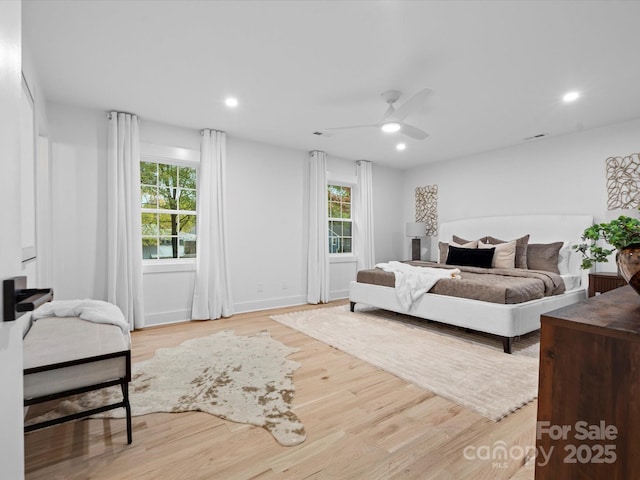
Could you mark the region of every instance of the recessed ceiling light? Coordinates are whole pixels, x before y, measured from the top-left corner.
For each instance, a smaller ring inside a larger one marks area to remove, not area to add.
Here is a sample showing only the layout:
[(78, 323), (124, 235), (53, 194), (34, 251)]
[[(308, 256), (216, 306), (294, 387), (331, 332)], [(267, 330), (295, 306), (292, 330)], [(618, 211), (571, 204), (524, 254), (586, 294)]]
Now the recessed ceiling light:
[(400, 151), (402, 151), (406, 149), (406, 144), (402, 143), (400, 143), (396, 145), (396, 149)]
[(387, 122), (389, 123), (384, 123), (381, 127), (381, 129), (385, 132), (391, 133), (399, 131), (401, 128), (401, 124), (396, 122)]
[(225, 100), (225, 104), (229, 107), (235, 107), (238, 105), (238, 101), (236, 98), (230, 97)]
[(575, 91), (574, 91), (566, 93), (563, 97), (563, 101), (566, 102), (572, 102), (578, 99), (580, 96), (579, 92)]

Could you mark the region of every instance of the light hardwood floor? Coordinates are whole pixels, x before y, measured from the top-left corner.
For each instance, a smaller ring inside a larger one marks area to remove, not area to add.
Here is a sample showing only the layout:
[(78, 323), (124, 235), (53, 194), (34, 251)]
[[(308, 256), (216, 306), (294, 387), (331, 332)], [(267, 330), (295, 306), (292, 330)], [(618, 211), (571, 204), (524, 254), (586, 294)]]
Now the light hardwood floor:
[(404, 381), (375, 367), (269, 319), (269, 315), (317, 307), (299, 306), (267, 311), (235, 315), (231, 318), (206, 322), (193, 322), (146, 329), (133, 333), (133, 362), (150, 358), (156, 348), (178, 345), (185, 340), (229, 329), (240, 335), (249, 335), (267, 329), (273, 338), (301, 350), (288, 357), (303, 364), (294, 375), (295, 394), (294, 409), (307, 431), (307, 440), (296, 447), (281, 447), (264, 429), (222, 420), (204, 413), (154, 414), (133, 418), (133, 443), (127, 446), (124, 420), (81, 420), (25, 434), (26, 480), (83, 479), (187, 480), (302, 479), (506, 479), (529, 480), (533, 478), (533, 464), (517, 454), (523, 449), (514, 448), (514, 458), (505, 460), (466, 459), (477, 446), (489, 450), (496, 445), (531, 447), (535, 445), (536, 401), (496, 423)]

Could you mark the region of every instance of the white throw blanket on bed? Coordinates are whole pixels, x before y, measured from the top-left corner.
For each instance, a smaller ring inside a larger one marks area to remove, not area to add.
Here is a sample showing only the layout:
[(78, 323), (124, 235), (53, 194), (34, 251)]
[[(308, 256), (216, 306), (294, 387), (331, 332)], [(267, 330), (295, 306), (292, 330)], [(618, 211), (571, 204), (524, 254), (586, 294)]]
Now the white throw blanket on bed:
[(415, 300), (428, 291), (436, 284), (438, 280), (445, 278), (461, 278), (459, 269), (448, 269), (428, 267), (418, 267), (396, 261), (392, 261), (387, 263), (379, 263), (375, 267), (395, 274), (395, 290), (397, 299), (401, 307), (408, 311)]
[(81, 300), (52, 301), (44, 304), (34, 311), (31, 320), (36, 321), (41, 318), (50, 317), (78, 317), (84, 320), (96, 323), (111, 324), (115, 325), (121, 328), (124, 336), (130, 341), (130, 327), (120, 309), (115, 305), (108, 302), (96, 300), (85, 299)]

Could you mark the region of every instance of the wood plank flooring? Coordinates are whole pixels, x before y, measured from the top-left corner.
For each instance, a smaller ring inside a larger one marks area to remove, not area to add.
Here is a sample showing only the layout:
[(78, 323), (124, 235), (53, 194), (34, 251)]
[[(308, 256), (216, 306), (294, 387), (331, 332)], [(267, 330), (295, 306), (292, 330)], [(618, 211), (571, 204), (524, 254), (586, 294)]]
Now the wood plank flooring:
[(524, 458), (497, 460), (465, 457), (485, 457), (475, 448), (484, 446), (485, 452), (495, 445), (519, 446), (525, 449), (535, 445), (536, 401), (496, 423), (404, 381), (375, 367), (269, 319), (269, 315), (319, 307), (298, 306), (237, 315), (217, 321), (195, 322), (146, 329), (133, 333), (133, 362), (150, 358), (157, 347), (175, 346), (188, 339), (207, 335), (223, 330), (233, 330), (239, 335), (249, 335), (267, 329), (273, 338), (301, 350), (288, 357), (303, 364), (294, 375), (295, 394), (294, 409), (307, 431), (307, 440), (296, 447), (281, 447), (264, 429), (223, 420), (205, 413), (155, 414), (133, 418), (133, 444), (127, 446), (124, 420), (86, 420), (71, 422), (25, 435), (25, 461), (26, 479), (104, 480), (125, 479), (147, 480), (278, 479), (474, 479), (533, 479), (533, 465)]

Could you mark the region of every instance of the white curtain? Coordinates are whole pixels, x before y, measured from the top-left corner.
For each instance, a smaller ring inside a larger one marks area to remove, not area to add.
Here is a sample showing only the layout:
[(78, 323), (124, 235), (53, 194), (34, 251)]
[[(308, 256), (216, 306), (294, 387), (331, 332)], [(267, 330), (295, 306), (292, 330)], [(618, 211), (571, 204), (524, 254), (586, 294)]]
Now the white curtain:
[(108, 117), (109, 121), (107, 155), (107, 237), (107, 300), (121, 309), (132, 330), (144, 326), (144, 316), (142, 278), (141, 202), (140, 193), (140, 153), (138, 117), (127, 113), (111, 112)]
[(357, 270), (372, 268), (375, 265), (373, 203), (372, 172), (372, 164), (368, 161), (361, 160), (357, 162), (356, 172), (357, 176), (357, 186), (355, 206), (355, 247), (357, 254)]
[(328, 217), (326, 161), (327, 157), (326, 152), (312, 151), (309, 165), (309, 212), (308, 216), (309, 230), (307, 301), (312, 304), (325, 303), (329, 302), (329, 269), (328, 236)]
[(200, 168), (198, 176), (197, 201), (197, 245), (196, 276), (191, 315), (191, 319), (214, 319), (231, 316), (234, 312), (227, 256), (226, 213), (226, 184), (225, 180), (226, 158), (226, 133), (217, 131), (206, 129), (202, 131)]

